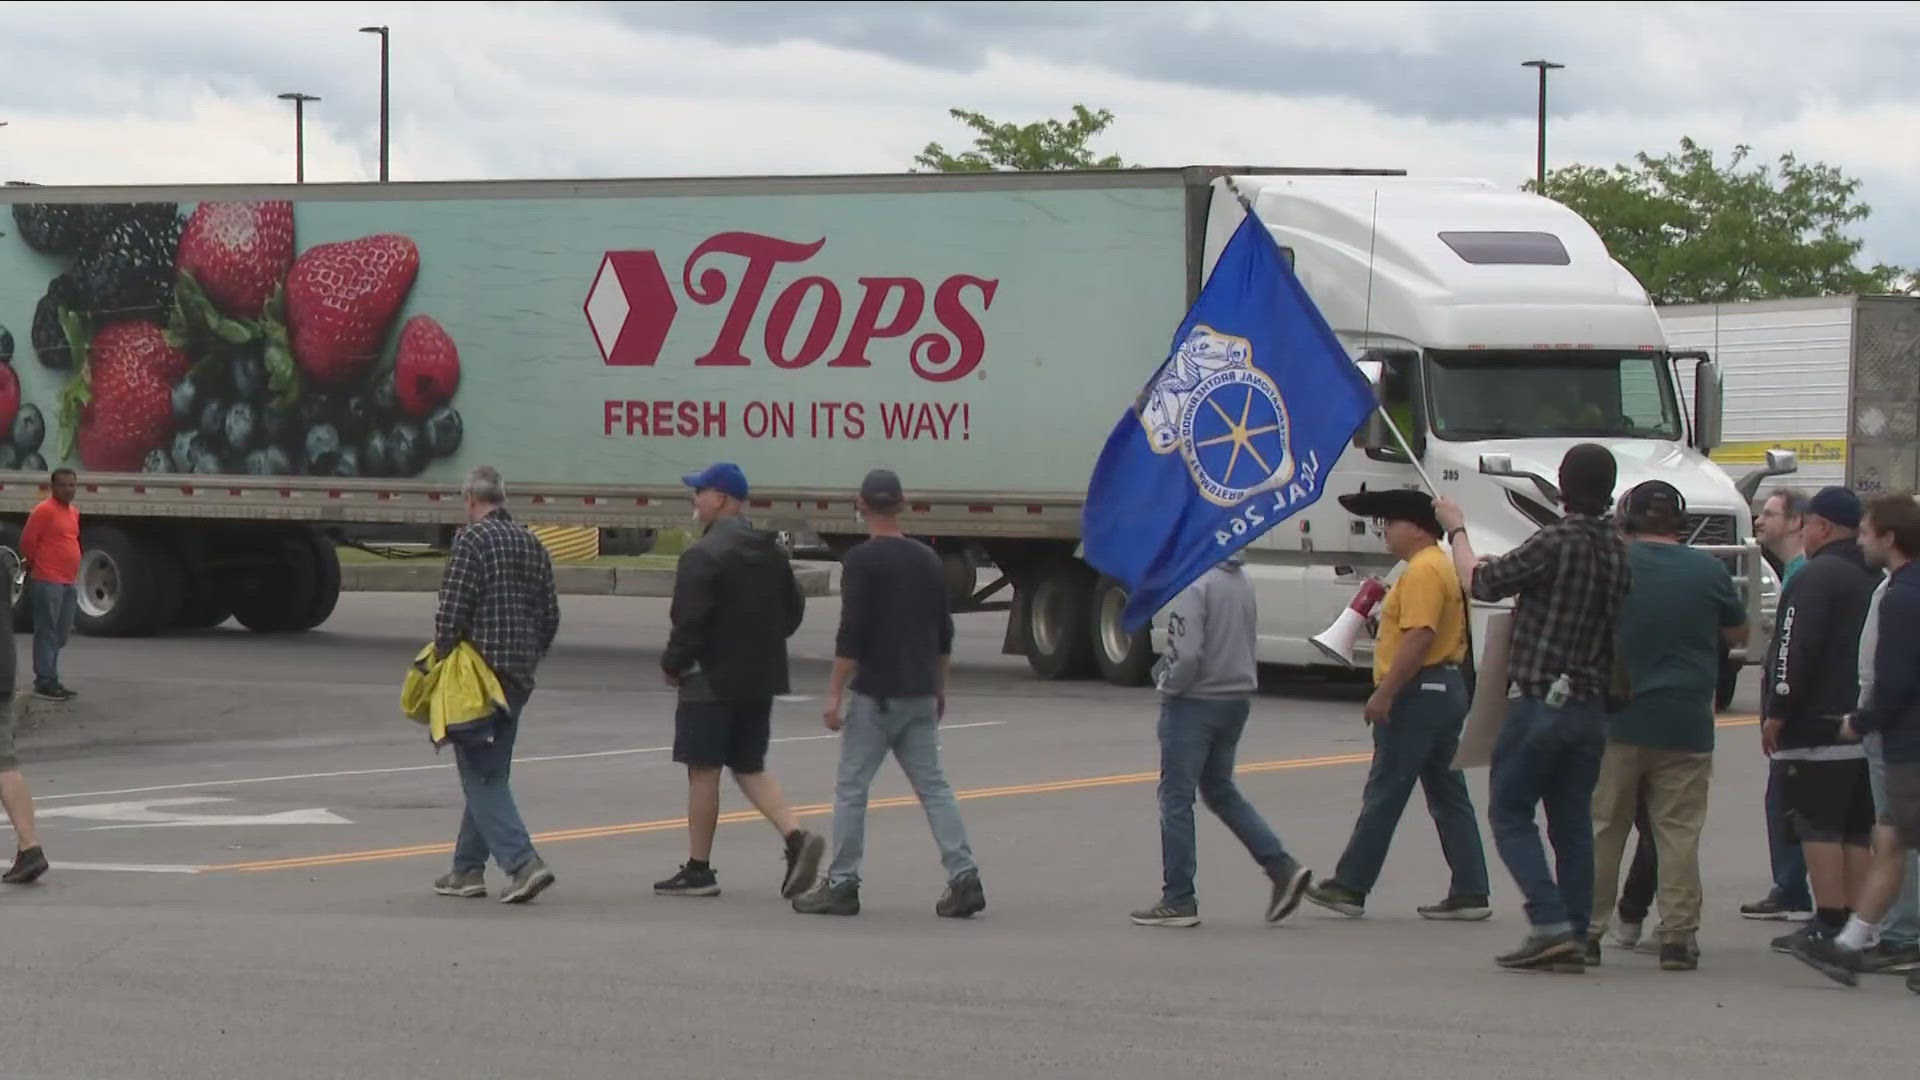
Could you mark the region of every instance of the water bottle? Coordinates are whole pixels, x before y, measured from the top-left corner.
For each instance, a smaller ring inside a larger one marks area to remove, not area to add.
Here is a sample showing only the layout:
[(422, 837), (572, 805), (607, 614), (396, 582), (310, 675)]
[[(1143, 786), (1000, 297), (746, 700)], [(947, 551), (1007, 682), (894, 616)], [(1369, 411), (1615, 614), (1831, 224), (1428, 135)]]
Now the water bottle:
[(1567, 674), (1562, 673), (1551, 685), (1544, 699), (1547, 705), (1554, 708), (1561, 708), (1567, 703), (1571, 695), (1571, 683)]

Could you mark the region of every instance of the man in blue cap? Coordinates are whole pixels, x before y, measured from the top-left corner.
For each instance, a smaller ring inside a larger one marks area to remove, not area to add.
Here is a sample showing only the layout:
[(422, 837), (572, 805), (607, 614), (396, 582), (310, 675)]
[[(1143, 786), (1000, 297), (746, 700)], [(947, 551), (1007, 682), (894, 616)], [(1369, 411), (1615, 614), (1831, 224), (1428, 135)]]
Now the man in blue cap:
[(786, 640), (801, 624), (805, 604), (789, 562), (771, 533), (754, 528), (744, 515), (749, 486), (740, 467), (723, 461), (683, 478), (704, 534), (679, 559), (671, 610), (672, 631), (661, 661), (666, 682), (678, 690), (673, 759), (688, 769), (690, 857), (675, 876), (655, 884), (656, 894), (679, 896), (716, 896), (720, 890), (710, 859), (719, 811), (721, 771), (730, 769), (743, 792), (784, 838), (786, 869), (780, 893), (790, 899), (812, 887), (825, 849), (825, 838), (802, 829), (776, 781), (766, 771), (773, 698), (790, 691)]

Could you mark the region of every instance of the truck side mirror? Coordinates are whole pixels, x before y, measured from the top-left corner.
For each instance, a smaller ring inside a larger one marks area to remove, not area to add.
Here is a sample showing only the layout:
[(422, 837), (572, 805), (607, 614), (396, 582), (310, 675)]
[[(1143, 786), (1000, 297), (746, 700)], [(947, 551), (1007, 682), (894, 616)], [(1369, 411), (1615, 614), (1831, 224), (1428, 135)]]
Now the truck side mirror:
[(1736, 489), (1747, 503), (1752, 503), (1762, 483), (1770, 477), (1797, 472), (1797, 455), (1794, 451), (1776, 448), (1765, 451), (1765, 465), (1747, 473), (1736, 482)]
[(1724, 387), (1721, 369), (1716, 361), (1702, 357), (1695, 368), (1694, 419), (1694, 446), (1703, 453), (1708, 453), (1721, 444), (1722, 440)]

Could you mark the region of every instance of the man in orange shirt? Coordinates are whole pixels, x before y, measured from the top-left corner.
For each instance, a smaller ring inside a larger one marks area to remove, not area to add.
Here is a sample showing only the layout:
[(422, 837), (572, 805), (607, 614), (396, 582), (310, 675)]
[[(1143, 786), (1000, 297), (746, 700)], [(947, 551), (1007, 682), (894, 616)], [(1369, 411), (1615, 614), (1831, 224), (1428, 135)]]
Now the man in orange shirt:
[(76, 579), (80, 561), (79, 512), (72, 504), (77, 490), (77, 476), (73, 470), (61, 468), (51, 475), (51, 496), (33, 509), (22, 534), (20, 555), (29, 568), (28, 594), (34, 629), (34, 693), (45, 700), (64, 701), (76, 696), (59, 681), (58, 654), (65, 645), (73, 627), (77, 605)]

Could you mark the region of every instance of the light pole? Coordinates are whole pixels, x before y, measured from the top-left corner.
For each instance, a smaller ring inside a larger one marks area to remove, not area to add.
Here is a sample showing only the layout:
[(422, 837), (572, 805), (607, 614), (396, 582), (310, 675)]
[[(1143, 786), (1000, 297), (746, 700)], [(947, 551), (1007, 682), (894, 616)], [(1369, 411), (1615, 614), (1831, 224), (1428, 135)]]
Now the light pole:
[(1546, 172), (1547, 76), (1550, 70), (1563, 69), (1565, 65), (1541, 59), (1523, 62), (1523, 67), (1538, 69), (1537, 163), (1536, 170), (1536, 192), (1544, 195)]
[(304, 104), (321, 101), (319, 97), (296, 92), (278, 94), (281, 100), (291, 101), (295, 104), (296, 116), (296, 183), (304, 183)]
[(390, 32), (388, 26), (370, 26), (360, 28), (360, 32), (378, 34), (380, 38), (381, 56), (379, 134), (379, 180), (386, 183), (389, 179), (389, 61)]

